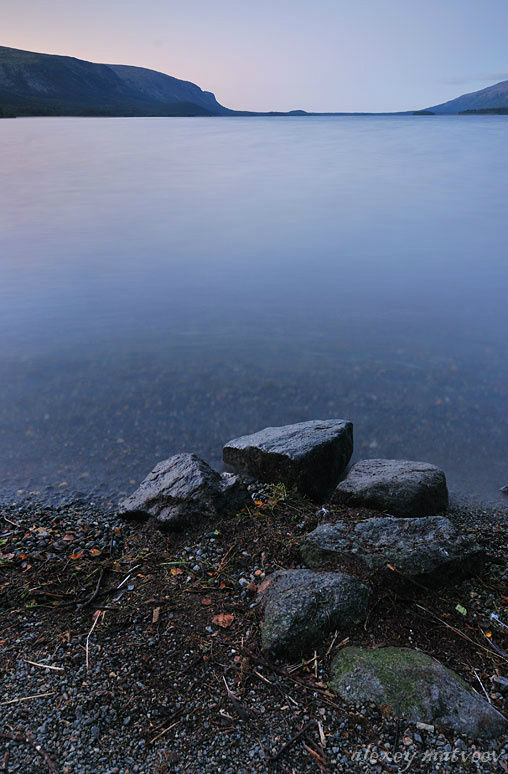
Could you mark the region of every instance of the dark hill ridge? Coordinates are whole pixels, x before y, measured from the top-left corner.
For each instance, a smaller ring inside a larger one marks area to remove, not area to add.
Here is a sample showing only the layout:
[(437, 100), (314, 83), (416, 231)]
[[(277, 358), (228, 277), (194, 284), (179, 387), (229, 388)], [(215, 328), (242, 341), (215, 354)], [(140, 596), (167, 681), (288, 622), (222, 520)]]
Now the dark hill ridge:
[(6, 112), (14, 112), (19, 115), (63, 114), (72, 115), (95, 114), (104, 115), (221, 115), (230, 112), (218, 103), (212, 93), (203, 91), (195, 84), (142, 68), (119, 65), (98, 64), (70, 57), (35, 53), (0, 46), (0, 106)]

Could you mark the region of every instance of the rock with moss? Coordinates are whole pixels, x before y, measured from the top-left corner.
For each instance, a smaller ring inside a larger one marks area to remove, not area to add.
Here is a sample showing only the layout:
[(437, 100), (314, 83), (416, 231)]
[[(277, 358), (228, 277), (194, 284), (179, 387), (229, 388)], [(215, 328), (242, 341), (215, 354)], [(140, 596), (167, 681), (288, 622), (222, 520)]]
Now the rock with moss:
[(225, 463), (235, 469), (246, 473), (263, 482), (275, 483), (281, 482), (291, 487), (296, 486), (300, 493), (318, 501), (327, 495), (337, 484), (351, 457), (353, 449), (353, 426), (351, 422), (339, 419), (309, 421), (280, 427), (269, 427), (258, 432), (229, 441), (223, 449), (223, 458)]
[(396, 516), (415, 517), (437, 514), (445, 510), (448, 504), (448, 491), (444, 472), (435, 466), (425, 462), (385, 459), (371, 459), (358, 462), (352, 466), (345, 479), (336, 488), (332, 497), (332, 502), (354, 506), (361, 506), (380, 510)]
[(341, 650), (333, 661), (331, 686), (347, 703), (360, 704), (373, 701), (385, 712), (412, 722), (422, 722), (432, 724), (474, 737), (500, 737), (508, 731), (508, 721), (455, 673), (425, 653), (407, 648), (386, 647), (370, 650), (358, 647), (348, 647)]
[(262, 604), (264, 608), (264, 620), (262, 630), (262, 643), (265, 650), (286, 658), (297, 658), (320, 646), (328, 633), (337, 630), (344, 632), (365, 619), (370, 592), (368, 588), (356, 578), (340, 573), (320, 573), (305, 569), (278, 571), (269, 578), (269, 584), (262, 596)]
[(391, 517), (381, 517), (364, 520), (352, 527), (344, 521), (321, 524), (307, 536), (301, 547), (301, 555), (307, 566), (316, 569), (341, 570), (353, 566), (363, 572), (382, 571), (391, 585), (400, 585), (409, 577), (418, 584), (439, 585), (468, 576), (480, 569), (486, 555), (473, 536), (460, 534), (449, 520), (441, 515), (410, 519)]
[(154, 517), (161, 528), (178, 529), (207, 517), (241, 508), (248, 498), (247, 488), (239, 477), (226, 473), (220, 474), (194, 454), (182, 453), (158, 463), (133, 494), (121, 502), (118, 511), (120, 516), (128, 518), (138, 518)]

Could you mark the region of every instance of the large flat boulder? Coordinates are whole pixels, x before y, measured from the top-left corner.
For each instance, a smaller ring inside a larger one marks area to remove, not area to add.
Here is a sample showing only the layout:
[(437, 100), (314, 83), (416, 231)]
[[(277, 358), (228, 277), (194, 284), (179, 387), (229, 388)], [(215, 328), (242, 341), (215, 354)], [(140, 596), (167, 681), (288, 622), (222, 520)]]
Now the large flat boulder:
[(323, 573), (303, 569), (279, 571), (270, 576), (270, 583), (267, 589), (263, 592), (264, 620), (262, 631), (262, 644), (264, 649), (289, 659), (300, 657), (312, 649), (321, 645), (325, 636), (336, 629), (344, 631), (365, 619), (370, 592), (368, 588), (356, 578), (340, 573)]
[(223, 449), (223, 461), (237, 470), (247, 473), (260, 481), (273, 483), (282, 482), (289, 486), (296, 486), (301, 493), (315, 500), (319, 500), (328, 494), (338, 482), (350, 459), (353, 449), (353, 426), (351, 422), (339, 419), (316, 420), (279, 427), (269, 427), (256, 433), (238, 438), (228, 442)]
[(124, 517), (154, 517), (161, 527), (170, 528), (179, 528), (208, 516), (214, 516), (221, 512), (241, 508), (248, 498), (248, 491), (239, 477), (226, 473), (220, 474), (194, 454), (182, 453), (160, 462), (156, 466), (142, 482), (136, 491), (120, 503), (118, 514)]
[(446, 509), (448, 502), (448, 493), (444, 471), (426, 462), (384, 459), (361, 460), (353, 465), (346, 477), (337, 487), (332, 497), (333, 502), (355, 506), (362, 506), (384, 511), (397, 516), (424, 516), (438, 513)]
[(492, 737), (503, 736), (508, 730), (508, 721), (456, 674), (425, 653), (406, 648), (386, 647), (370, 650), (358, 647), (348, 647), (339, 651), (332, 664), (332, 675), (331, 686), (347, 703), (358, 704), (373, 702), (394, 715), (411, 721), (433, 724), (475, 737), (485, 736)]
[(426, 585), (439, 585), (471, 575), (480, 568), (485, 558), (484, 552), (472, 535), (461, 534), (447, 518), (439, 516), (416, 518), (381, 517), (364, 520), (353, 526), (345, 521), (322, 524), (306, 536), (300, 550), (305, 564), (314, 569), (341, 570), (353, 567), (363, 572), (386, 569), (386, 578), (395, 585), (399, 585), (409, 578)]

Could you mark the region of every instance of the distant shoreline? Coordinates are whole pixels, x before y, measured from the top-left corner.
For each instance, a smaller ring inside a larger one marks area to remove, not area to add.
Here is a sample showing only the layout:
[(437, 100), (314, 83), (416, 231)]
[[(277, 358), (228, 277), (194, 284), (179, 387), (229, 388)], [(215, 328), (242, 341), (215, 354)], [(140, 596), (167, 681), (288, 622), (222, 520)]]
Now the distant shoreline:
[(219, 115), (211, 114), (195, 114), (189, 113), (175, 114), (136, 114), (93, 112), (71, 113), (25, 113), (5, 115), (0, 115), (0, 119), (31, 118), (209, 118), (213, 119), (220, 118), (294, 118), (339, 117), (345, 118), (412, 117), (422, 116), (440, 118), (480, 115), (484, 116), (488, 115), (503, 116), (508, 115), (508, 107), (507, 108), (468, 110), (457, 113), (434, 113), (430, 111), (411, 111), (383, 113), (338, 113), (276, 112), (259, 113), (249, 112), (237, 112)]

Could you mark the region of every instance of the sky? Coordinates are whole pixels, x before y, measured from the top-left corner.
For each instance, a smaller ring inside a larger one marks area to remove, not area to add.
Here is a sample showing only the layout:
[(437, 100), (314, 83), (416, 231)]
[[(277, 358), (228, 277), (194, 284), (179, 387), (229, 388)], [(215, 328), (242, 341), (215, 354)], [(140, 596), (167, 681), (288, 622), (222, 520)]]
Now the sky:
[(508, 78), (508, 0), (85, 0), (0, 0), (0, 45), (48, 53), (62, 54), (99, 62), (128, 64), (152, 68), (192, 82), (215, 94), (220, 103), (233, 109), (333, 111), (392, 111), (424, 108)]

